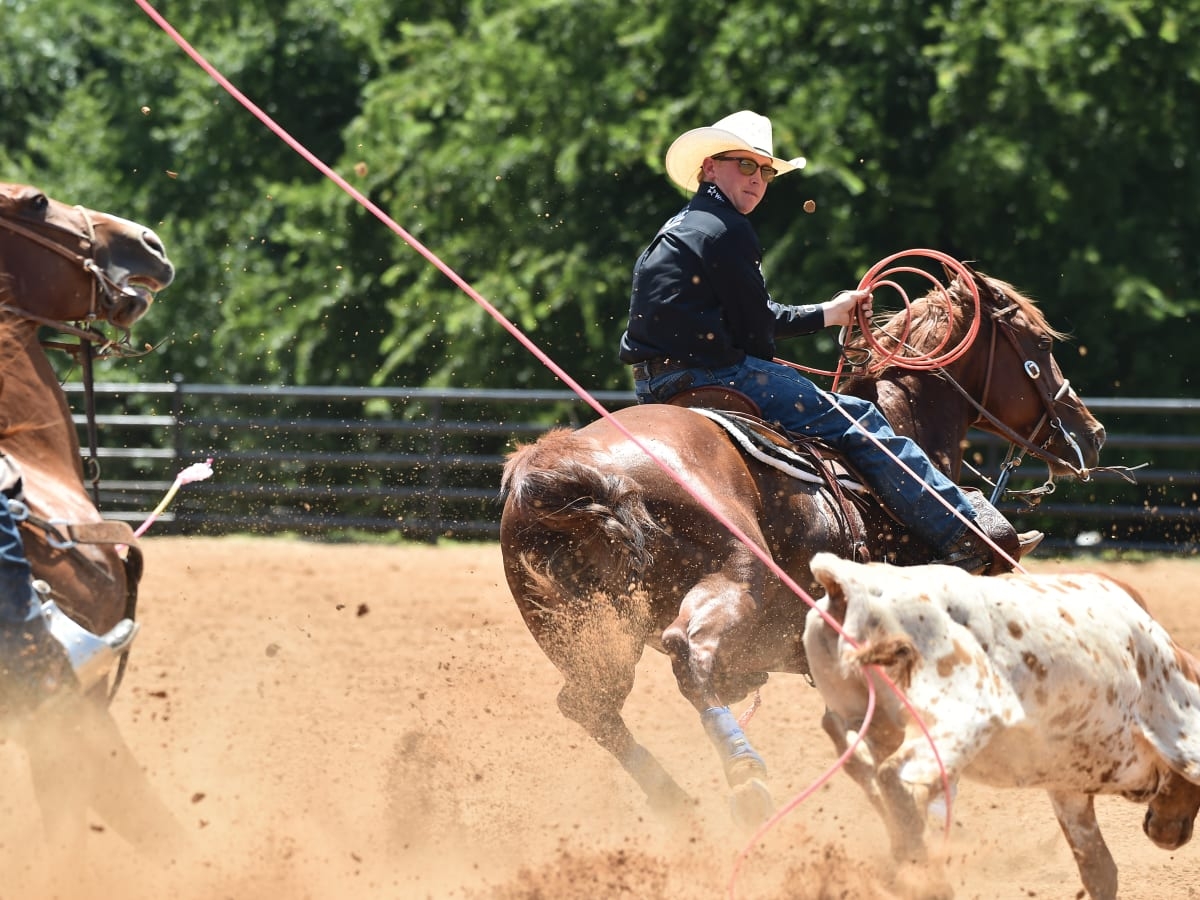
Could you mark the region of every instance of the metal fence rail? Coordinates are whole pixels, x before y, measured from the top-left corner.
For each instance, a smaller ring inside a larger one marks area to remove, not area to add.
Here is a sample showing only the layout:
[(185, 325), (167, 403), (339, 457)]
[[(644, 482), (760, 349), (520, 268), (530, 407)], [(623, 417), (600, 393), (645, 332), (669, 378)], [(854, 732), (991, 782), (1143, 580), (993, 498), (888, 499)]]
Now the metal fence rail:
[[(346, 388), (177, 384), (100, 384), (95, 387), (100, 441), (101, 506), (105, 516), (138, 522), (155, 507), (183, 467), (212, 456), (214, 477), (185, 487), (155, 526), (154, 533), (213, 534), (232, 532), (328, 534), (395, 533), (420, 541), (444, 537), (493, 540), (498, 534), (500, 473), (505, 455), (516, 442), (530, 440), (554, 425), (578, 426), (597, 414), (570, 391), (448, 390), (421, 388)], [(1146, 464), (1134, 486), (1105, 474), (1084, 485), (1061, 482), (1056, 493), (1033, 512), (1003, 504), (1022, 527), (1042, 527), (1050, 536), (1046, 545), (1063, 550), (1094, 545), (1196, 554), (1200, 517), (1200, 401), (1154, 399), (1090, 399), (1088, 405), (1109, 431), (1104, 463)], [(982, 472), (996, 474), (1004, 447), (992, 436), (974, 433), (965, 454)], [(1045, 479), (1045, 467), (1033, 460), (1015, 471), (1011, 487), (1032, 487)], [(594, 396), (611, 411), (635, 402), (630, 392), (598, 392)], [(81, 386), (65, 386), (84, 440)]]

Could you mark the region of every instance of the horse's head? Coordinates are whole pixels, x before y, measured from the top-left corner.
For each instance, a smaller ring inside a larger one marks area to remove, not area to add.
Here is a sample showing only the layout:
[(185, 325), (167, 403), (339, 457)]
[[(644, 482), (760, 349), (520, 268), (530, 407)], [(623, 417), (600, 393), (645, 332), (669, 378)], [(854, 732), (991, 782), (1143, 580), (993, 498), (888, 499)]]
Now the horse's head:
[(34, 319), (55, 322), (92, 322), (100, 319), (125, 330), (146, 313), (156, 293), (171, 283), (175, 270), (154, 230), (126, 219), (53, 200), (34, 187), (0, 183), (0, 302)]
[[(1053, 354), (1055, 341), (1065, 336), (1051, 327), (1034, 302), (1003, 281), (973, 273), (973, 284), (956, 277), (947, 288), (938, 287), (873, 328), (873, 342), (883, 354), (865, 353), (866, 342), (861, 335), (846, 347), (850, 353), (862, 353), (859, 378), (895, 381), (904, 379), (909, 370), (936, 371), (945, 388), (925, 399), (936, 404), (957, 396), (959, 406), (968, 406), (969, 424), (998, 435), (1045, 461), (1054, 476), (1073, 475), (1086, 478), (1088, 470), (1097, 465), (1106, 432), (1070, 386)], [(912, 385), (901, 393), (911, 399)]]
[[(964, 358), (963, 379), (974, 378), (979, 392), (975, 394), (983, 409), (975, 426), (1021, 445), (1047, 463), (1053, 475), (1080, 475), (1097, 465), (1106, 431), (1071, 387), (1054, 356), (1054, 344), (1066, 336), (1050, 326), (1036, 304), (1007, 283), (981, 274), (974, 276), (980, 303), (980, 326), (973, 352)], [(956, 281), (951, 287), (967, 323), (975, 307), (968, 287)]]

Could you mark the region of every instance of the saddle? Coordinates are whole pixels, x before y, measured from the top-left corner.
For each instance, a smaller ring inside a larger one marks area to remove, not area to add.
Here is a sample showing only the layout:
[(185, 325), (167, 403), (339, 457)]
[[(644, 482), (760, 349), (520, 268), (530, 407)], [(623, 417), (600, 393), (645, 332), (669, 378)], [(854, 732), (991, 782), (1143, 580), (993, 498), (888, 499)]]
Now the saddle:
[(48, 521), (33, 515), (24, 501), (23, 476), (18, 463), (6, 454), (0, 452), (0, 493), (4, 497), (15, 520), (41, 529), (53, 545), (63, 549), (68, 549), (75, 544), (107, 544), (133, 546), (137, 543), (132, 528), (128, 523), (117, 520), (83, 523), (65, 522), (60, 520)]
[(671, 398), (669, 405), (686, 407), (712, 420), (725, 429), (741, 449), (761, 462), (800, 480), (840, 487), (864, 496), (871, 495), (861, 478), (837, 451), (822, 441), (793, 433), (788, 433), (764, 419), (758, 406), (750, 397), (734, 389), (720, 386), (704, 386), (683, 391)]
[(135, 619), (138, 589), (143, 572), (143, 556), (132, 527), (126, 522), (115, 520), (79, 523), (44, 519), (34, 514), (25, 501), (22, 473), (17, 461), (0, 451), (0, 502), (5, 502), (18, 526), (39, 529), (50, 546), (73, 555), (84, 564), (101, 571), (95, 562), (79, 550), (79, 544), (116, 545), (125, 549), (118, 554), (126, 576), (125, 616), (110, 630), (102, 634), (94, 633), (86, 618), (71, 614), (53, 599), (51, 586), (39, 578), (33, 582), (50, 632), (64, 647), (80, 685), (86, 691), (107, 677), (114, 663), (119, 668), (109, 693), (111, 700), (123, 676), (130, 647), (140, 628)]
[[(757, 405), (750, 397), (736, 390), (719, 386), (706, 386), (681, 392), (670, 399), (670, 405), (688, 407), (723, 427), (741, 450), (758, 461), (794, 478), (828, 487), (841, 507), (854, 558), (869, 563), (871, 556), (863, 529), (855, 526), (861, 519), (851, 515), (851, 504), (863, 512), (870, 505), (884, 512), (904, 534), (908, 527), (887, 507), (879, 503), (864, 481), (842, 455), (823, 441), (784, 431), (763, 419)], [(976, 488), (964, 487), (963, 491), (976, 511), (976, 524), (1006, 553), (1017, 561), (1037, 547), (1044, 535), (1035, 531), (1018, 535), (1007, 520)]]
[[(750, 397), (734, 389), (718, 386), (705, 386), (682, 391), (670, 399), (669, 405), (686, 407), (720, 425), (744, 454), (793, 478), (828, 488), (841, 509), (844, 527), (850, 539), (850, 555), (859, 561), (869, 562), (871, 557), (864, 530), (857, 524), (863, 520), (854, 514), (853, 507), (858, 506), (862, 511), (874, 498), (862, 480), (833, 448), (819, 440), (785, 432), (763, 419), (759, 407)], [(898, 526), (904, 526), (892, 516)]]

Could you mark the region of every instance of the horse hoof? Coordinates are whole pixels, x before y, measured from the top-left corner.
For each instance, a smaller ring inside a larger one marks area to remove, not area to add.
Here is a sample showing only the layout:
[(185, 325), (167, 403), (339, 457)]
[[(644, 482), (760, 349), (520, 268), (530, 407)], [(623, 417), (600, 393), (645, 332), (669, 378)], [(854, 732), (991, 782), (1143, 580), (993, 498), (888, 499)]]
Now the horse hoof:
[(899, 865), (893, 874), (893, 887), (897, 895), (905, 900), (954, 900), (954, 891), (944, 874), (936, 868), (913, 862), (907, 862)]
[(673, 783), (652, 794), (648, 794), (647, 799), (650, 809), (657, 817), (674, 822), (683, 821), (693, 812), (696, 806), (696, 801)]
[(750, 779), (735, 786), (732, 791), (731, 804), (734, 819), (738, 826), (750, 830), (755, 830), (770, 818), (775, 808), (769, 789), (761, 779)]

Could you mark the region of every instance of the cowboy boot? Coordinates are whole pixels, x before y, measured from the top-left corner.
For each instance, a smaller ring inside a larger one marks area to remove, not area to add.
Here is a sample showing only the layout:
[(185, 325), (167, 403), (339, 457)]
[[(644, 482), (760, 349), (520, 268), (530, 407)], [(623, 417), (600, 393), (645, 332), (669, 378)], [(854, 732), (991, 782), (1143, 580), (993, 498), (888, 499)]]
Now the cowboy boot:
[[(1044, 536), (1040, 531), (1031, 531), (1018, 534), (1004, 516), (977, 489), (967, 488), (963, 491), (976, 513), (974, 525), (1015, 562), (1038, 545)], [(1003, 555), (995, 553), (992, 546), (977, 535), (973, 529), (968, 528), (946, 551), (938, 563), (957, 566), (975, 574), (993, 575), (1011, 571), (1013, 566)]]

